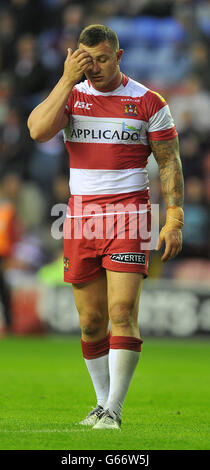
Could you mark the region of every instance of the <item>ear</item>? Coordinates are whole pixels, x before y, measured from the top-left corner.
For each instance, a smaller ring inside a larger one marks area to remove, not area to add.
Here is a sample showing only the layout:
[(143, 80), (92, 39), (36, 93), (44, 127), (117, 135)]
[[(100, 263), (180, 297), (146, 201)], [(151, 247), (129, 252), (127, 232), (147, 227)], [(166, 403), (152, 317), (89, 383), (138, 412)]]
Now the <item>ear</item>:
[(119, 49), (116, 54), (117, 58), (117, 64), (120, 64), (122, 56), (124, 52), (124, 50), (123, 49)]

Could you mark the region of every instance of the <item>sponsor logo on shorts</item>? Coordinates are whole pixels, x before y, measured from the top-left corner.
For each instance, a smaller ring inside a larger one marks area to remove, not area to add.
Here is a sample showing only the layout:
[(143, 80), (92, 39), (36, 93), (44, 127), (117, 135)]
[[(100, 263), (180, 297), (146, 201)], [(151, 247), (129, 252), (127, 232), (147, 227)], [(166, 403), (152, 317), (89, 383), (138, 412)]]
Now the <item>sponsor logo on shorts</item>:
[(65, 257), (64, 257), (64, 271), (68, 271), (69, 269), (69, 258)]
[(110, 254), (110, 259), (115, 262), (125, 263), (132, 264), (138, 264), (145, 265), (146, 262), (145, 253), (115, 253), (111, 255)]

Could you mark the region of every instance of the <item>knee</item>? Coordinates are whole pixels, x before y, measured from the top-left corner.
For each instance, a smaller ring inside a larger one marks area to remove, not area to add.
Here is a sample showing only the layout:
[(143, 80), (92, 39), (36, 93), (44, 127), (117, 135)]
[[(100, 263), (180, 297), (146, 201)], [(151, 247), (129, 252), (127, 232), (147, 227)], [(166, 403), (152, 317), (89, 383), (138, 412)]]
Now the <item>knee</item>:
[(79, 313), (80, 322), (80, 326), (83, 334), (88, 337), (95, 337), (101, 330), (106, 322), (106, 314), (99, 310), (95, 311), (94, 309), (90, 310), (88, 309), (84, 309), (83, 311)]
[(136, 313), (135, 304), (131, 302), (117, 302), (110, 306), (109, 313), (109, 317), (112, 325), (124, 327), (129, 327), (133, 325), (136, 319)]

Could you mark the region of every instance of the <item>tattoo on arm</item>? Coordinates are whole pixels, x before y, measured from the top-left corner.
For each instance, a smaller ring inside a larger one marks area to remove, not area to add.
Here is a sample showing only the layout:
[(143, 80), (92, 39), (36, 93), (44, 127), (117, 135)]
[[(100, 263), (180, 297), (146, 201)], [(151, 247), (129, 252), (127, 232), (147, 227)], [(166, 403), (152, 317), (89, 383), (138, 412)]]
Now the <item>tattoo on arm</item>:
[(182, 206), (184, 198), (184, 183), (183, 179), (182, 166), (179, 153), (179, 148), (178, 137), (170, 140), (164, 141), (150, 141), (150, 146), (158, 165), (161, 185), (162, 192), (167, 206)]

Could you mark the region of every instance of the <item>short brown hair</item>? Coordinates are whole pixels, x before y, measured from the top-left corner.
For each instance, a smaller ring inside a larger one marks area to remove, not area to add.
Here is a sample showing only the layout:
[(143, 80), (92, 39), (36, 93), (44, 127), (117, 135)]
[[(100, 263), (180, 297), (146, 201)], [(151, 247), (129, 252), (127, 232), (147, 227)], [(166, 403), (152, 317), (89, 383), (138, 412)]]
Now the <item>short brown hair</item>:
[(113, 49), (115, 51), (119, 50), (119, 43), (117, 35), (112, 29), (107, 26), (99, 24), (93, 24), (95, 25), (90, 25), (84, 28), (81, 33), (78, 41), (78, 45), (81, 43), (87, 46), (91, 47), (96, 45), (102, 42), (108, 41)]

